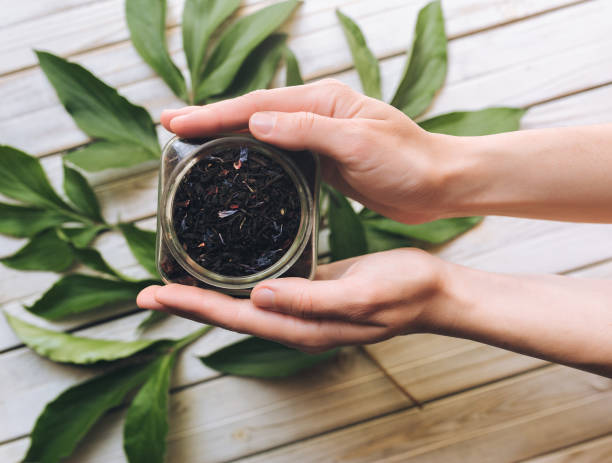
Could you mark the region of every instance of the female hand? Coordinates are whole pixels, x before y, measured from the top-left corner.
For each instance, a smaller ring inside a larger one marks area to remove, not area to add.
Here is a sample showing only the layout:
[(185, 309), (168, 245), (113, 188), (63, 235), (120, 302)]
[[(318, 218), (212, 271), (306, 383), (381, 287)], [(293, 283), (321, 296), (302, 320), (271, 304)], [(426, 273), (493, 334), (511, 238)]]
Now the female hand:
[(444, 146), (448, 138), (424, 131), (400, 111), (380, 101), (366, 97), (337, 81), (328, 79), (309, 85), (257, 91), (240, 97), (200, 107), (196, 106), (162, 112), (161, 121), (165, 128), (183, 137), (195, 137), (248, 128), (255, 138), (291, 150), (313, 150), (323, 155), (322, 168), (324, 179), (345, 194), (359, 201), (371, 209), (399, 221), (414, 223), (432, 220), (442, 216), (444, 197), (440, 184), (445, 176), (444, 169), (452, 164), (452, 151)]
[(319, 267), (315, 281), (297, 278), (287, 278), (265, 281), (255, 286), (250, 299), (237, 299), (209, 290), (173, 284), (166, 286), (153, 286), (141, 291), (137, 303), (142, 308), (165, 311), (176, 315), (273, 340), (309, 352), (323, 351), (339, 346), (378, 342), (396, 335), (438, 328), (444, 323), (437, 315), (437, 309), (443, 305), (445, 298), (443, 280), (444, 268), (448, 264), (417, 249), (399, 249), (345, 260)]

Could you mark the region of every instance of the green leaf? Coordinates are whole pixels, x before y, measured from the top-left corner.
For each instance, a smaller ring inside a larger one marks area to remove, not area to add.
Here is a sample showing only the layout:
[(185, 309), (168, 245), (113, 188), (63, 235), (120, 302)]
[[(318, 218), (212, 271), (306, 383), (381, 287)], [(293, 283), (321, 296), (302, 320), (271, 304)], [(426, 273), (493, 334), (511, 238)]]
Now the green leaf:
[(19, 206), (5, 203), (0, 203), (0, 234), (9, 235), (15, 237), (31, 237), (43, 230), (57, 226), (72, 219), (62, 214), (61, 211), (54, 209), (43, 209), (32, 207)]
[(115, 340), (96, 339), (74, 336), (66, 333), (45, 329), (31, 324), (5, 313), (8, 322), (14, 332), (23, 343), (40, 355), (48, 358), (53, 361), (58, 362), (78, 364), (90, 364), (103, 361), (109, 362), (129, 357), (155, 345), (171, 347), (173, 341), (167, 340), (137, 340), (128, 342)]
[(157, 311), (152, 310), (144, 320), (138, 325), (137, 330), (141, 333), (160, 322), (166, 319), (171, 316), (167, 312)]
[(168, 398), (172, 369), (176, 359), (176, 351), (162, 356), (154, 362), (150, 376), (134, 398), (128, 410), (124, 427), (124, 437), (123, 441), (125, 452), (130, 463), (161, 463), (165, 462), (166, 444), (166, 438), (168, 430), (167, 414), (168, 410)]
[(364, 223), (366, 227), (384, 232), (411, 239), (422, 241), (433, 244), (441, 244), (449, 240), (470, 229), (482, 221), (482, 217), (469, 217), (442, 219), (427, 223), (412, 225), (400, 223), (384, 217), (380, 216), (376, 219), (365, 219)]
[(277, 378), (290, 376), (330, 358), (336, 354), (338, 350), (332, 350), (325, 353), (310, 355), (274, 342), (254, 337), (251, 337), (221, 349), (207, 356), (200, 358), (203, 363), (214, 370), (233, 375), (263, 378)]
[(64, 271), (71, 266), (74, 260), (74, 257), (71, 246), (59, 236), (56, 229), (48, 229), (32, 237), (30, 241), (13, 255), (0, 259), (5, 266), (19, 270), (34, 270), (60, 272)]
[(52, 401), (48, 403), (38, 418), (31, 435), (31, 443), (23, 462), (50, 463), (56, 463), (71, 455), (79, 442), (102, 416), (109, 410), (120, 405), (123, 401), (127, 394), (145, 382), (151, 371), (150, 362), (140, 365), (129, 365), (94, 378), (67, 389)]
[(135, 48), (143, 59), (167, 84), (177, 97), (186, 101), (188, 96), (185, 80), (181, 72), (172, 60), (167, 49), (165, 29), (166, 25), (166, 0), (126, 0), (125, 4), (126, 12), (126, 18), (132, 42)]
[(191, 76), (191, 84), (194, 92), (199, 87), (200, 79), (204, 69), (204, 60), (210, 37), (225, 20), (236, 11), (240, 4), (240, 0), (186, 0), (183, 12), (182, 28), (183, 42), (183, 46)]
[(77, 259), (84, 265), (96, 271), (121, 279), (129, 281), (125, 278), (108, 264), (104, 259), (98, 250), (91, 248), (75, 248), (73, 251)]
[(90, 225), (92, 226), (76, 227), (64, 227), (60, 229), (61, 234), (63, 238), (79, 248), (83, 248), (89, 245), (100, 233), (109, 229), (108, 225)]
[(394, 249), (406, 247), (419, 247), (417, 243), (413, 240), (402, 236), (389, 233), (371, 227), (364, 223), (364, 225), (368, 249), (367, 253), (374, 253)]
[(248, 55), (273, 32), (286, 21), (298, 4), (299, 0), (289, 0), (271, 5), (252, 14), (241, 18), (224, 31), (210, 57), (203, 73), (201, 82), (195, 90), (196, 101), (202, 101), (210, 96), (223, 93), (230, 85)]
[(478, 111), (454, 112), (442, 115), (420, 122), (420, 126), (424, 129), (430, 132), (440, 133), (459, 136), (478, 136), (518, 130), (520, 127), (520, 121), (526, 110), (518, 108), (502, 107), (495, 107)]
[(124, 146), (139, 147), (149, 152), (149, 158), (159, 157), (160, 151), (154, 124), (148, 112), (142, 107), (134, 105), (117, 93), (115, 89), (107, 85), (81, 66), (67, 61), (50, 53), (36, 51), (42, 69), (55, 89), (59, 99), (81, 129), (92, 138), (118, 143), (124, 153), (128, 150)]
[(6, 196), (31, 205), (48, 208), (63, 209), (70, 211), (71, 209), (56, 193), (50, 184), (44, 171), (38, 159), (12, 147), (5, 145), (0, 145), (0, 179), (0, 193)]
[(145, 162), (159, 159), (158, 154), (151, 151), (148, 148), (128, 142), (100, 141), (88, 145), (83, 148), (67, 153), (63, 158), (80, 168), (89, 172), (95, 172), (112, 168), (120, 168), (133, 166)]
[(101, 307), (107, 304), (121, 302), (134, 301), (139, 291), (151, 284), (158, 284), (158, 281), (144, 281), (132, 282), (120, 281), (80, 274), (71, 274), (60, 279), (38, 300), (31, 306), (26, 308), (31, 312), (49, 320), (56, 320), (71, 315), (78, 314)]
[(428, 4), (419, 13), (415, 30), (413, 43), (409, 59), (402, 78), (391, 104), (402, 111), (410, 117), (414, 118), (421, 114), (431, 103), (436, 93), (444, 83), (447, 67), (447, 40), (445, 32), (444, 20), (440, 0)]
[(360, 219), (347, 199), (347, 198), (334, 189), (328, 186), (329, 198), (328, 220), (330, 231), (329, 241), (332, 261), (339, 260), (365, 254), (367, 251), (367, 244), (364, 229)]
[(268, 87), (275, 74), (283, 54), (285, 41), (287, 36), (284, 34), (272, 34), (253, 51), (244, 62), (240, 71), (227, 91), (221, 95), (213, 97), (214, 101), (236, 97), (258, 89), (263, 89)]
[(289, 47), (285, 47), (284, 52), (284, 57), (286, 68), (286, 81), (285, 85), (290, 86), (303, 85), (304, 81), (301, 73), (299, 63), (295, 55)]
[(382, 99), (380, 71), (378, 60), (369, 48), (360, 28), (353, 20), (336, 9), (336, 14), (342, 27), (353, 58), (354, 64), (359, 76), (365, 94), (373, 98)]
[(84, 176), (76, 170), (64, 164), (64, 176), (63, 187), (66, 194), (69, 199), (76, 208), (86, 216), (95, 221), (105, 222), (101, 215), (100, 207), (96, 196), (93, 190)]
[(119, 226), (125, 238), (132, 253), (143, 267), (153, 276), (157, 277), (158, 275), (156, 264), (155, 252), (156, 242), (156, 233), (151, 231), (143, 230), (130, 223), (121, 223)]

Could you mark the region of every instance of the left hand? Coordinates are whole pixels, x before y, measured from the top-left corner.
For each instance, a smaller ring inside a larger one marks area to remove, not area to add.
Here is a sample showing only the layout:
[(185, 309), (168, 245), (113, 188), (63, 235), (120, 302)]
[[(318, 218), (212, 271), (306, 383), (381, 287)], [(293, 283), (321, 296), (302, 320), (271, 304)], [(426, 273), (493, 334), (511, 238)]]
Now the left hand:
[(263, 281), (254, 288), (250, 299), (238, 299), (210, 290), (176, 284), (148, 287), (139, 294), (137, 302), (141, 308), (164, 311), (198, 321), (276, 341), (310, 353), (320, 352), (339, 346), (373, 343), (401, 334), (429, 330), (436, 324), (436, 314), (445, 298), (442, 278), (446, 263), (422, 251), (414, 249), (396, 249), (337, 262), (319, 267), (315, 281), (298, 278), (283, 278)]

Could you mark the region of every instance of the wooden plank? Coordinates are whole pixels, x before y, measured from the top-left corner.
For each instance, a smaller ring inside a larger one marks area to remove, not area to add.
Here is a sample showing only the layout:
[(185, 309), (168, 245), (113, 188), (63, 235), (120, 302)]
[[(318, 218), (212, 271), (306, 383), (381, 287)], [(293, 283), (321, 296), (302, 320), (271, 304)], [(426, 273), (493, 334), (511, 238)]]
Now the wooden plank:
[[(3, 34), (5, 38), (0, 45), (0, 54), (7, 59), (0, 64), (0, 75), (14, 72), (21, 69), (37, 65), (37, 61), (31, 49), (43, 48), (52, 50), (63, 57), (129, 40), (129, 34), (125, 20), (125, 0), (104, 0), (94, 1), (72, 0), (60, 8), (33, 4), (33, 11), (22, 12), (19, 8), (3, 21)], [(168, 0), (167, 5), (167, 27), (174, 27), (180, 23), (184, 0)], [(253, 11), (256, 3), (270, 3), (263, 0), (249, 0), (244, 3), (239, 15), (243, 15)], [(17, 24), (10, 24), (17, 19)]]
[[(36, 64), (36, 59), (26, 50), (42, 47), (53, 49), (58, 54), (65, 56), (84, 52), (93, 48), (100, 48), (129, 39), (129, 35), (125, 22), (123, 0), (107, 0), (94, 2), (79, 0), (72, 0), (60, 8), (41, 4), (38, 0), (26, 11), (18, 7), (9, 9), (9, 15), (2, 20), (6, 40), (2, 42), (1, 54), (6, 56), (6, 61), (0, 64), (0, 74), (10, 73)], [(458, 10), (458, 14), (477, 26), (484, 21), (507, 22), (573, 3), (573, 0), (545, 0), (536, 5), (524, 0), (515, 2), (510, 8), (504, 1), (485, 2), (472, 0), (467, 4), (459, 4), (446, 1), (444, 7), (450, 14)], [(170, 34), (174, 34), (181, 21), (184, 0), (169, 0), (166, 24)], [(355, 0), (344, 0), (340, 2), (333, 2), (318, 0), (307, 0), (302, 8), (308, 13), (319, 12), (348, 4)], [(253, 10), (252, 5), (259, 3), (273, 3), (269, 0), (251, 0), (243, 3), (246, 8), (239, 14), (245, 14)], [(384, 6), (377, 4), (372, 8), (376, 12), (399, 4), (391, 0), (387, 0)], [(460, 35), (466, 27), (463, 22), (457, 26), (450, 22), (448, 27)], [(334, 16), (324, 15), (322, 21), (330, 21)], [(302, 33), (302, 29), (298, 27), (295, 32)]]
[(471, 461), (504, 463), (530, 457), (557, 446), (594, 437), (612, 431), (612, 380), (599, 377), (568, 368), (555, 366), (516, 377), (429, 404), (421, 411), (415, 409), (404, 411), (242, 460), (248, 463), (298, 461), (302, 463), (323, 461), (380, 462), (460, 462)]
[(531, 463), (588, 463), (612, 461), (612, 434), (573, 446), (565, 448), (555, 452), (524, 461)]
[[(32, 69), (0, 79), (0, 97), (4, 102), (5, 109), (0, 117), (0, 132), (7, 134), (4, 142), (38, 155), (59, 151), (86, 142), (88, 137), (76, 130), (71, 119), (57, 103), (53, 91), (38, 69)], [(139, 61), (133, 50), (124, 44), (117, 44), (74, 58), (111, 84), (120, 88), (121, 93), (134, 101), (147, 107), (156, 119), (163, 107), (175, 107), (182, 104), (171, 93), (159, 78), (153, 76), (152, 71)], [(290, 44), (300, 60), (304, 74), (309, 80), (351, 67), (351, 57), (340, 30), (334, 21), (329, 27), (314, 30), (310, 33), (291, 37)], [(359, 20), (372, 47), (380, 57), (406, 50), (410, 42), (410, 34), (405, 32), (413, 25), (406, 22), (414, 20), (418, 4), (414, 2), (373, 15), (369, 10), (373, 4), (363, 0), (352, 8), (344, 9)], [(551, 24), (545, 19), (549, 14), (528, 20), (546, 29), (548, 36), (566, 35), (569, 28), (584, 29), (585, 36), (597, 35), (595, 41), (603, 43), (608, 38), (603, 31), (598, 33), (597, 22), (590, 22), (588, 27), (581, 27), (579, 23), (593, 9), (600, 12), (595, 16), (601, 17), (605, 3), (589, 3), (567, 9), (578, 11), (567, 18), (572, 25)], [(486, 72), (487, 63), (498, 64), (499, 50), (484, 45), (476, 39), (477, 44), (467, 51), (471, 56), (479, 55), (480, 73)], [(298, 15), (294, 24), (299, 20), (314, 21), (317, 28), (320, 18), (316, 15), (303, 17)], [(515, 56), (519, 53), (528, 54), (534, 47), (521, 47), (508, 56)], [(496, 22), (500, 17), (491, 18), (487, 16), (480, 19)], [(385, 89), (393, 87), (397, 80), (396, 76)], [(492, 23), (487, 22), (478, 24), (482, 27), (488, 27)], [(449, 28), (453, 18), (451, 10), (449, 14)], [(511, 49), (515, 40), (511, 40), (507, 46)], [(368, 16), (361, 19), (362, 9)], [(479, 48), (479, 53), (473, 53), (473, 47)], [(475, 28), (476, 23), (471, 20), (470, 25)], [(470, 3), (460, 3), (466, 8)], [(464, 16), (458, 16), (456, 21), (460, 21)], [(26, 134), (23, 127), (30, 127)], [(451, 56), (455, 53), (451, 44)], [(33, 135), (32, 130), (41, 131)], [(326, 14), (334, 16), (331, 10)], [(109, 67), (109, 61), (116, 64)], [(551, 14), (558, 15), (562, 10)], [(456, 14), (461, 14), (459, 7)]]
[[(171, 396), (170, 409), (171, 418), (167, 461), (195, 462), (224, 461), (284, 443), (288, 439), (298, 439), (373, 416), (408, 407), (406, 400), (372, 364), (354, 350), (350, 350), (332, 365), (322, 366), (298, 376), (282, 381), (265, 381), (233, 377), (223, 377), (176, 392)], [(122, 450), (120, 422), (124, 413), (112, 413), (88, 437), (70, 461), (81, 462), (113, 461), (118, 462), (125, 461)], [(0, 460), (4, 461), (4, 446), (0, 446)], [(9, 446), (9, 452), (15, 453), (15, 443)]]

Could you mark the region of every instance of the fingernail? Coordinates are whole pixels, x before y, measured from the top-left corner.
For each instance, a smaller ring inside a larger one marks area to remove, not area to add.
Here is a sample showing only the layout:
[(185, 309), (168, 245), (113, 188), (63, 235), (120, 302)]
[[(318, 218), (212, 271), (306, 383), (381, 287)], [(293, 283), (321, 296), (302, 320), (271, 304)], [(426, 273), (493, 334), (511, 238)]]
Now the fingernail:
[(263, 135), (267, 134), (271, 132), (275, 124), (276, 120), (276, 116), (274, 113), (264, 112), (259, 112), (251, 116), (250, 121), (250, 128)]
[(183, 122), (188, 120), (190, 116), (188, 115), (181, 115), (175, 117), (171, 119), (169, 123), (170, 127), (170, 128), (174, 133), (178, 128), (180, 131), (180, 126)]
[(275, 301), (275, 296), (273, 291), (267, 288), (263, 288), (254, 292), (252, 296), (252, 301), (257, 307), (264, 308), (273, 308)]

